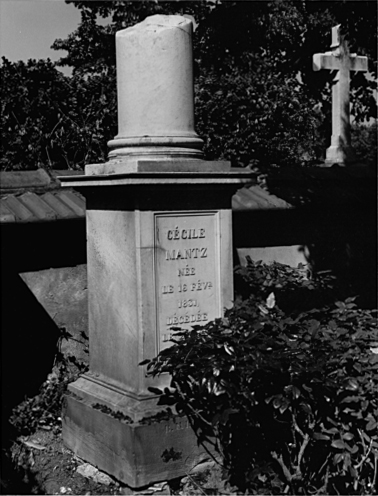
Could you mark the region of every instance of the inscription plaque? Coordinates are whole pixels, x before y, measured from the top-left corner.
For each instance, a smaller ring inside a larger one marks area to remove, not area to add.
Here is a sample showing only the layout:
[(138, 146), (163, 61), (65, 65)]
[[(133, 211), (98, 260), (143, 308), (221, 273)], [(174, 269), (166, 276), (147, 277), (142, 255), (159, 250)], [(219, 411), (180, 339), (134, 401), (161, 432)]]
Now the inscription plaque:
[(171, 345), (170, 340), (174, 333), (174, 328), (189, 329), (195, 325), (202, 325), (221, 316), (220, 297), (220, 275), (219, 218), (218, 212), (182, 213), (155, 214), (155, 282), (157, 317), (157, 352)]

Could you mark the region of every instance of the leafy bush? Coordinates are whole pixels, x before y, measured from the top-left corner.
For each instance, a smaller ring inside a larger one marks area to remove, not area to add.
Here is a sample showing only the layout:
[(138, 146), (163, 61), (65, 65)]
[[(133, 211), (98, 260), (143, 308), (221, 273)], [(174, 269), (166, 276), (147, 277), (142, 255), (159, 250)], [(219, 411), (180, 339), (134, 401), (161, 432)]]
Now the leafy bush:
[(324, 271), (314, 274), (308, 265), (300, 264), (296, 270), (287, 265), (275, 262), (269, 265), (253, 261), (247, 255), (247, 267), (237, 267), (235, 271), (235, 282), (236, 292), (240, 293), (239, 298), (247, 299), (251, 297), (260, 303), (264, 302), (273, 290), (280, 309), (287, 314), (294, 313), (321, 307), (332, 302), (344, 295), (332, 271)]
[[(48, 60), (11, 62), (3, 57), (0, 67), (2, 97), (0, 119), (2, 138), (0, 145), (0, 168), (4, 170), (44, 168), (65, 169), (81, 169), (86, 164), (106, 160), (108, 151), (106, 142), (117, 134), (117, 121), (115, 54), (115, 33), (154, 14), (184, 14), (194, 17), (196, 27), (193, 37), (193, 50), (196, 96), (195, 106), (197, 129), (205, 141), (204, 154), (210, 160), (224, 158), (236, 165), (309, 165), (321, 159), (331, 133), (331, 92), (333, 76), (330, 71), (313, 72), (311, 61), (312, 55), (329, 49), (331, 27), (339, 23), (349, 36), (350, 50), (369, 57), (369, 77), (360, 72), (351, 79), (351, 112), (357, 124), (378, 116), (374, 94), (377, 76), (377, 12), (374, 2), (317, 2), (311, 1), (261, 2), (145, 1), (91, 2), (79, 0), (71, 2), (80, 10), (81, 20), (76, 30), (64, 39), (57, 39), (51, 48), (67, 53), (55, 64)], [(364, 139), (359, 139), (359, 155), (375, 155)], [(71, 67), (73, 76), (64, 76), (56, 67)]]
[(59, 72), (51, 61), (35, 60), (12, 62), (3, 57), (0, 67), (2, 104), (0, 118), (0, 127), (2, 131), (0, 167), (3, 170), (18, 169), (34, 169), (40, 167), (59, 169), (79, 169), (92, 161), (105, 161), (107, 154), (106, 141), (116, 135), (116, 110), (115, 71), (109, 70), (107, 74), (94, 75), (89, 78), (79, 75), (68, 77)]
[(364, 161), (374, 167), (376, 167), (378, 159), (377, 154), (377, 118), (370, 124), (366, 125), (360, 124), (361, 125), (353, 124), (352, 127), (352, 145), (354, 149), (359, 160)]
[[(304, 274), (278, 264), (271, 266), (251, 263), (244, 273), (245, 280), (251, 282), (252, 294), (237, 301), (226, 317), (188, 331), (177, 330), (173, 345), (148, 363), (147, 372), (153, 376), (166, 372), (171, 373), (171, 387), (161, 392), (160, 404), (174, 405), (178, 413), (186, 413), (200, 442), (213, 443), (222, 456), (231, 484), (252, 494), (264, 492), (276, 494), (374, 494), (377, 477), (378, 445), (377, 427), (378, 403), (378, 342), (377, 319), (375, 311), (357, 309), (353, 298), (312, 309), (306, 300), (304, 312), (298, 300), (295, 310), (291, 302), (286, 312), (281, 307), (281, 300), (285, 305), (285, 294), (295, 292), (297, 296), (313, 291), (321, 293), (324, 286), (329, 287), (329, 281), (309, 281)], [(251, 274), (260, 273), (259, 285), (254, 284)]]

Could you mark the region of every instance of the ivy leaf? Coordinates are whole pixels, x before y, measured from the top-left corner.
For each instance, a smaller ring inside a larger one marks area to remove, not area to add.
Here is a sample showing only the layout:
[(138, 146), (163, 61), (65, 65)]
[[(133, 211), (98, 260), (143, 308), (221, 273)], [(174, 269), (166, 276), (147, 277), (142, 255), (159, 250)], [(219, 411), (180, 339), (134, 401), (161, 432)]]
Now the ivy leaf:
[(331, 446), (338, 449), (345, 449), (345, 443), (341, 440), (334, 440), (333, 442), (332, 440)]
[(360, 374), (362, 370), (362, 368), (361, 364), (357, 362), (358, 363), (354, 363), (353, 368), (359, 372)]
[(273, 309), (275, 305), (276, 302), (274, 292), (270, 293), (266, 301), (266, 307), (269, 309)]
[(338, 429), (335, 427), (334, 427), (330, 429), (324, 429), (324, 431), (330, 434), (336, 434), (338, 433)]
[(311, 414), (312, 412), (311, 407), (306, 403), (303, 402), (300, 404), (302, 408), (307, 414)]
[(269, 313), (269, 311), (262, 305), (258, 305), (258, 307), (263, 314), (268, 315)]
[(313, 434), (313, 438), (317, 440), (330, 440), (330, 436), (316, 432)]
[(285, 411), (286, 411), (290, 404), (288, 400), (284, 398), (283, 399), (281, 406), (280, 404), (279, 410), (282, 415)]
[(344, 456), (344, 453), (339, 453), (334, 455), (333, 461), (335, 465), (339, 463), (339, 462), (343, 460)]
[(369, 431), (374, 429), (378, 426), (378, 422), (374, 420), (370, 420), (367, 424), (366, 426), (366, 430)]
[(347, 441), (349, 441), (353, 439), (354, 437), (355, 436), (351, 433), (349, 432), (342, 434), (342, 438), (346, 440)]
[(224, 343), (224, 348), (226, 352), (230, 355), (234, 354), (234, 348), (231, 346), (227, 345), (227, 343)]
[(348, 380), (347, 384), (346, 389), (351, 390), (357, 390), (359, 386), (358, 381), (354, 378), (352, 378)]
[(348, 403), (357, 402), (362, 399), (361, 398), (360, 396), (348, 396), (341, 400), (341, 403)]

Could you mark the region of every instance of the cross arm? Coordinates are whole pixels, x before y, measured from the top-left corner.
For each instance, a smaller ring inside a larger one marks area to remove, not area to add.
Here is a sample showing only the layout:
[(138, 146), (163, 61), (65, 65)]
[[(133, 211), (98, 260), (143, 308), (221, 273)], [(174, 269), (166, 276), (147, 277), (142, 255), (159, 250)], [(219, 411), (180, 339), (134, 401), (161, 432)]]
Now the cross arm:
[(313, 54), (313, 70), (318, 71), (322, 69), (334, 70), (338, 70), (341, 68), (340, 59), (336, 57), (332, 52), (328, 52), (324, 53)]
[(355, 71), (360, 71), (367, 72), (368, 70), (368, 58), (364, 56), (358, 56), (355, 54), (351, 54), (350, 57), (350, 70)]
[(339, 70), (344, 67), (352, 71), (361, 71), (366, 72), (368, 69), (368, 58), (364, 56), (358, 56), (355, 54), (350, 55), (347, 61), (344, 61), (344, 65), (340, 58), (336, 56), (331, 52), (326, 52), (323, 54), (319, 53), (313, 55), (313, 70), (318, 71), (322, 69), (335, 70)]

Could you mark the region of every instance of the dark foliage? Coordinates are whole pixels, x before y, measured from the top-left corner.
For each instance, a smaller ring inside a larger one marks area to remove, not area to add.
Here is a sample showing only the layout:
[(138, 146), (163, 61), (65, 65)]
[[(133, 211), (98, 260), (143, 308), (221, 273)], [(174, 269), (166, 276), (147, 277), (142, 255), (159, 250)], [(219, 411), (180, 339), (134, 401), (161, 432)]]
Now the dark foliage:
[[(213, 443), (222, 456), (231, 484), (250, 494), (261, 494), (261, 489), (270, 494), (376, 494), (378, 450), (377, 424), (378, 406), (376, 391), (378, 387), (378, 336), (376, 311), (357, 309), (353, 298), (332, 303), (331, 280), (309, 280), (305, 273), (277, 264), (270, 266), (250, 262), (248, 268), (241, 271), (252, 292), (244, 299), (239, 299), (225, 318), (185, 332), (178, 331), (171, 347), (164, 350), (148, 364), (147, 368), (151, 376), (167, 372), (172, 375), (171, 386), (160, 395), (160, 404), (175, 405), (177, 411), (187, 415), (200, 442)], [(324, 298), (324, 290), (328, 291), (327, 303)]]
[(378, 148), (377, 141), (378, 134), (377, 125), (377, 119), (372, 124), (368, 126), (364, 125), (352, 125), (352, 145), (354, 149), (359, 160), (364, 161), (372, 167), (377, 167), (378, 159), (377, 152)]
[[(53, 369), (41, 386), (38, 395), (27, 398), (13, 409), (12, 414), (9, 419), (9, 423), (18, 434), (26, 435), (34, 432), (38, 428), (60, 432), (61, 428), (61, 416), (63, 396), (67, 389), (68, 384), (77, 379), (79, 375), (88, 369), (88, 363), (78, 360), (74, 355), (65, 355), (61, 352), (60, 347), (62, 340), (73, 338), (64, 328), (61, 328), (61, 335), (58, 342), (58, 349), (55, 358)], [(87, 336), (82, 332), (82, 337), (85, 343), (88, 341)], [(88, 346), (86, 350), (88, 353)]]
[[(37, 394), (26, 397), (18, 405), (14, 407), (9, 415), (8, 409), (3, 411), (2, 426), (2, 437), (0, 494), (44, 494), (41, 482), (32, 468), (34, 464), (34, 459), (32, 451), (23, 441), (23, 436), (29, 436), (40, 430), (52, 431), (57, 436), (61, 431), (61, 416), (63, 396), (67, 389), (68, 384), (78, 378), (79, 375), (87, 370), (88, 364), (71, 355), (64, 355), (61, 350), (62, 341), (74, 338), (65, 329), (61, 327), (53, 367), (47, 378), (41, 385)], [(88, 337), (83, 332), (81, 336), (86, 352)]]
[(34, 169), (40, 167), (60, 169), (80, 169), (87, 163), (93, 161), (104, 161), (107, 155), (106, 140), (114, 136), (116, 129), (116, 115), (114, 111), (116, 95), (109, 85), (109, 74), (94, 75), (89, 79), (83, 76), (66, 77), (55, 68), (51, 61), (41, 61), (30, 60), (26, 63), (22, 62), (12, 63), (3, 57), (1, 67), (2, 95), (1, 128), (2, 132), (0, 165), (3, 170), (18, 169)]
[[(307, 0), (303, 2), (290, 1), (270, 2), (167, 2), (143, 1), (91, 2), (85, 1), (73, 2), (81, 12), (81, 22), (77, 30), (63, 40), (56, 40), (52, 48), (68, 52), (56, 65), (72, 67), (73, 77), (65, 77), (48, 61), (10, 62), (4, 59), (1, 68), (2, 92), (2, 131), (1, 168), (6, 170), (42, 167), (63, 168), (82, 168), (85, 163), (105, 161), (107, 154), (107, 141), (116, 135), (115, 31), (135, 24), (151, 14), (187, 14), (195, 18), (196, 28), (193, 38), (195, 69), (195, 102), (197, 129), (205, 141), (205, 159), (225, 158), (237, 165), (268, 163), (309, 165), (321, 159), (330, 139), (330, 95), (333, 75), (328, 71), (312, 72), (312, 54), (329, 50), (331, 26), (341, 23), (349, 38), (351, 50), (369, 57), (370, 78), (359, 72), (352, 77), (351, 88), (352, 113), (358, 123), (376, 116), (376, 104), (373, 95), (377, 73), (377, 14), (374, 1), (340, 1), (318, 2)], [(371, 156), (373, 145), (358, 138), (361, 159)], [(105, 26), (98, 24), (99, 17), (108, 19), (109, 24)], [(366, 131), (356, 128), (357, 137)]]

